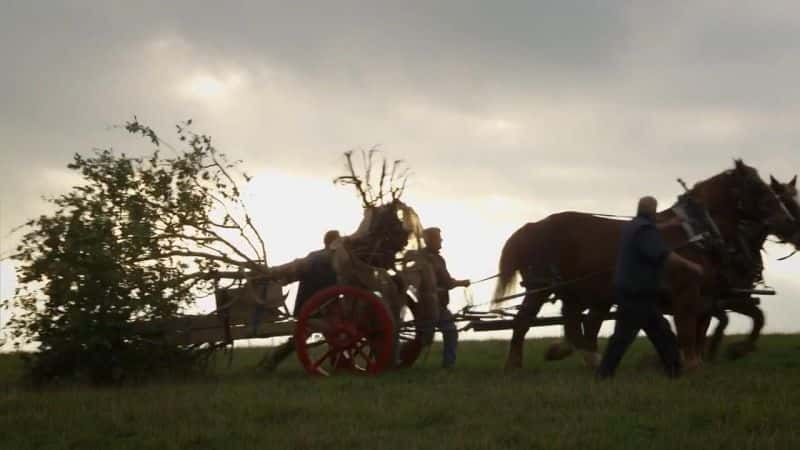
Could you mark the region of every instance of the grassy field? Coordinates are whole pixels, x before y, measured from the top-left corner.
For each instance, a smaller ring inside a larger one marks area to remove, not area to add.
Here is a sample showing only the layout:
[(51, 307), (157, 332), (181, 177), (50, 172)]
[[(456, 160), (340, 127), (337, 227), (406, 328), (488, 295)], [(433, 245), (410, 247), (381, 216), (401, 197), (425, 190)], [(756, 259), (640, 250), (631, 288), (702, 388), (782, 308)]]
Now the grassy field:
[(0, 358), (0, 449), (310, 449), (321, 448), (358, 449), (590, 448), (800, 448), (800, 336), (765, 336), (757, 353), (743, 360), (708, 364), (699, 371), (674, 382), (663, 377), (654, 365), (648, 341), (639, 340), (624, 361), (616, 379), (598, 384), (577, 357), (554, 364), (542, 361), (543, 350), (552, 340), (534, 340), (527, 342), (525, 370), (506, 375), (501, 369), (507, 343), (498, 341), (462, 343), (457, 370), (439, 370), (440, 348), (435, 348), (419, 367), (373, 378), (359, 377), (310, 378), (300, 371), (294, 359), (271, 375), (257, 374), (251, 370), (264, 349), (239, 349), (229, 370), (221, 359), (215, 372), (202, 379), (103, 389), (74, 386), (35, 391), (25, 390), (16, 381), (19, 371), (17, 359), (9, 355)]

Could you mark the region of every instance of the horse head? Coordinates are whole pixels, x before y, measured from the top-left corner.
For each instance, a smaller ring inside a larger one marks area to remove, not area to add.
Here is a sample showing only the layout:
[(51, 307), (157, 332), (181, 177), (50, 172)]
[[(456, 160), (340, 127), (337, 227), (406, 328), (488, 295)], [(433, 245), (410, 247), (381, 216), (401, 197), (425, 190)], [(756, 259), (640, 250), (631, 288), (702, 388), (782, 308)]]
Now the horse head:
[(781, 190), (785, 188), (784, 196), (789, 196), (784, 200), (774, 186), (767, 185), (760, 177), (756, 169), (746, 165), (740, 160), (736, 160), (735, 167), (731, 175), (735, 180), (735, 190), (737, 202), (737, 215), (740, 223), (752, 223), (762, 226), (767, 234), (774, 235), (783, 241), (796, 245), (800, 244), (800, 222), (798, 222), (798, 214), (800, 207), (795, 200), (796, 191), (792, 182), (791, 190), (789, 184), (780, 186)]
[(789, 214), (794, 217), (795, 221), (791, 223), (784, 224), (780, 230), (776, 229), (774, 234), (779, 237), (782, 241), (790, 243), (797, 249), (800, 245), (800, 198), (796, 186), (797, 175), (795, 176), (787, 183), (781, 183), (772, 176), (770, 176), (770, 187)]

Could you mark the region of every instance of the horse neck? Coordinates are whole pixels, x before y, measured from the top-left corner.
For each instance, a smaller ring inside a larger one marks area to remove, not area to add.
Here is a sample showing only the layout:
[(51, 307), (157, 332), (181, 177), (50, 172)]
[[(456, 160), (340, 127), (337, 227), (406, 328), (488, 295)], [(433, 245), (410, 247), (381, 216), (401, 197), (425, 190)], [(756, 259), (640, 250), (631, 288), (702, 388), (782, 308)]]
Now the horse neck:
[(741, 219), (738, 210), (737, 199), (735, 196), (730, 175), (723, 173), (701, 182), (695, 185), (689, 192), (689, 196), (694, 200), (706, 208), (709, 214), (725, 239), (734, 239), (738, 232), (738, 225)]
[(740, 231), (743, 239), (743, 243), (751, 253), (757, 253), (761, 251), (769, 234), (767, 229), (759, 224), (743, 222), (743, 227)]

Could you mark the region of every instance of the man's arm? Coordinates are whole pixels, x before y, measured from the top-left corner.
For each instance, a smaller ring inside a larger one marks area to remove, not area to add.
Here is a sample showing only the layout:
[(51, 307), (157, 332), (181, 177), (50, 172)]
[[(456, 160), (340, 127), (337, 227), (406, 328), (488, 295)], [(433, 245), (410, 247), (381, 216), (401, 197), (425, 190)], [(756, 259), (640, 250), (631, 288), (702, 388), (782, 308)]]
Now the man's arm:
[(467, 287), (471, 284), (469, 280), (457, 280), (452, 277), (449, 272), (446, 266), (446, 263), (442, 257), (441, 261), (440, 274), (437, 274), (437, 276), (441, 276), (444, 281), (444, 285), (448, 290), (452, 289), (456, 287)]
[(670, 251), (667, 260), (667, 265), (672, 268), (684, 267), (693, 272), (698, 276), (702, 277), (704, 273), (704, 270), (702, 266), (686, 258), (685, 258), (673, 251)]
[(648, 260), (655, 264), (659, 264), (662, 260), (666, 259), (666, 265), (673, 269), (679, 267), (683, 267), (693, 272), (699, 276), (702, 276), (704, 271), (701, 265), (683, 257), (668, 248), (661, 237), (660, 233), (656, 227), (647, 226), (641, 229), (638, 238), (639, 249)]
[(462, 280), (453, 280), (454, 284), (453, 283), (453, 287), (469, 287), (471, 283), (470, 284), (470, 280), (466, 279)]
[(657, 229), (661, 230), (682, 225), (683, 221), (680, 217), (676, 216), (662, 222), (656, 223)]

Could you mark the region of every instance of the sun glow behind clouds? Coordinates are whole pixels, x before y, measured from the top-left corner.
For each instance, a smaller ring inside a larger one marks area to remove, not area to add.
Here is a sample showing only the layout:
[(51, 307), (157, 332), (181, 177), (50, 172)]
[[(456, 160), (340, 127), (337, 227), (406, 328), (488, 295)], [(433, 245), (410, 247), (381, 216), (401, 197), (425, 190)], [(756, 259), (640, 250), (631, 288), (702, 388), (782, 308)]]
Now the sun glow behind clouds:
[(266, 170), (255, 175), (244, 194), (255, 224), (266, 241), (269, 264), (281, 264), (303, 256), (309, 252), (321, 248), (323, 235), (327, 230), (337, 229), (343, 234), (354, 232), (361, 219), (360, 201), (350, 187), (335, 187), (331, 180), (270, 170)]
[(243, 77), (241, 74), (231, 73), (224, 76), (216, 76), (206, 73), (200, 73), (185, 80), (180, 83), (179, 90), (183, 96), (192, 99), (212, 101), (224, 100), (243, 83)]

